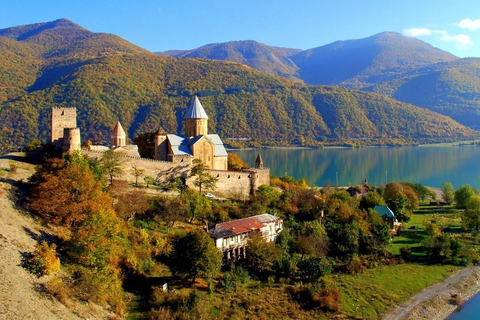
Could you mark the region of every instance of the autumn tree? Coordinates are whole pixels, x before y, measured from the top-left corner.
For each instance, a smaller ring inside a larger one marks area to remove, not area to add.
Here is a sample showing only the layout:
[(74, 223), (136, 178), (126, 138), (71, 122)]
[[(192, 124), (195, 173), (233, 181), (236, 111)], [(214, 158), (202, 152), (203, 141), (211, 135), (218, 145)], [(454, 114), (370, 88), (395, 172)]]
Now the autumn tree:
[(249, 165), (244, 162), (236, 153), (228, 153), (228, 170), (231, 171), (240, 171), (243, 169), (248, 169), (249, 167)]
[(198, 276), (203, 277), (209, 280), (213, 278), (217, 274), (220, 269), (222, 261), (222, 256), (220, 252), (215, 246), (209, 235), (205, 232), (201, 230), (192, 230), (186, 234), (186, 235), (173, 240), (173, 252), (170, 261), (170, 268), (174, 274), (192, 280), (193, 284)]
[(153, 215), (155, 220), (165, 223), (167, 229), (167, 233), (175, 224), (175, 222), (182, 220), (184, 217), (183, 213), (185, 210), (184, 205), (180, 199), (181, 198), (176, 198), (170, 199), (163, 197), (157, 197), (151, 201), (151, 206), (149, 212)]
[(262, 235), (258, 233), (254, 233), (248, 241), (247, 254), (244, 263), (247, 268), (258, 275), (262, 277), (267, 275), (273, 272), (275, 267), (275, 263), (280, 255), (280, 251), (278, 247), (276, 247), (274, 242), (266, 242)]
[(115, 198), (114, 208), (118, 216), (122, 217), (127, 221), (131, 220), (137, 215), (145, 213), (149, 206), (148, 203), (148, 198), (146, 194), (143, 190), (135, 189), (131, 189), (126, 182), (122, 181), (117, 181), (112, 185), (110, 185), (109, 190), (110, 194)]
[(40, 181), (33, 189), (31, 199), (31, 208), (47, 221), (57, 224), (65, 224), (70, 226), (86, 219), (88, 213), (97, 208), (99, 199), (102, 193), (101, 186), (99, 182), (95, 179), (93, 173), (88, 167), (82, 168), (74, 164), (67, 166), (62, 162), (56, 160), (46, 164), (46, 168), (41, 169), (38, 178)]
[(409, 185), (395, 182), (390, 182), (385, 187), (384, 194), (384, 198), (387, 204), (392, 210), (399, 221), (409, 221), (412, 214), (414, 210), (418, 208), (418, 197), (416, 193)]
[(198, 187), (201, 194), (203, 188), (209, 190), (213, 190), (216, 188), (216, 184), (219, 178), (214, 177), (209, 173), (207, 168), (203, 162), (199, 159), (193, 159), (193, 166), (191, 170), (190, 177), (195, 177), (194, 185)]

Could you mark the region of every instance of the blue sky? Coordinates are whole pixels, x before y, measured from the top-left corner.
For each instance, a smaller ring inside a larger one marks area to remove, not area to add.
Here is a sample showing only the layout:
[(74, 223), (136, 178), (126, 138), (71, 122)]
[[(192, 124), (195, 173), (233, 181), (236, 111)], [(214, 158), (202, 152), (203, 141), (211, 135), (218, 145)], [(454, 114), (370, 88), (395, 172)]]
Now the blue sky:
[(67, 18), (94, 32), (112, 33), (150, 51), (163, 51), (173, 49), (192, 49), (206, 44), (239, 40), (254, 40), (273, 46), (306, 49), (317, 47), (339, 40), (364, 38), (385, 31), (392, 31), (415, 37), (461, 57), (480, 57), (480, 1), (476, 0), (434, 0), (334, 0), (288, 0), (156, 0), (0, 0), (0, 29), (26, 24), (51, 21), (61, 18)]

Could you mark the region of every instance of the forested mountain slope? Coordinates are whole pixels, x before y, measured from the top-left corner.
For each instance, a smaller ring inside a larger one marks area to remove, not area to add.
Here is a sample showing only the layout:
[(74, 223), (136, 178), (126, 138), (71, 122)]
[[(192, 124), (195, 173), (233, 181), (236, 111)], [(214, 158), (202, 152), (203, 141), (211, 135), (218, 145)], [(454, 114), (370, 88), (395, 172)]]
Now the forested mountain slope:
[(299, 49), (294, 49), (274, 47), (250, 40), (251, 41), (235, 41), (224, 43), (212, 44), (206, 45), (196, 49), (187, 51), (169, 51), (159, 54), (168, 56), (177, 57), (202, 58), (208, 59), (225, 60), (231, 61), (247, 65), (268, 74), (279, 75), (287, 78), (296, 79), (298, 78), (297, 70), (298, 68), (289, 57), (289, 56), (302, 51)]
[(199, 96), (210, 118), (209, 129), (225, 138), (242, 138), (253, 139), (261, 144), (315, 144), (326, 139), (381, 139), (382, 143), (397, 139), (403, 142), (409, 142), (433, 138), (452, 139), (469, 137), (477, 134), (447, 117), (376, 94), (353, 91), (337, 87), (310, 86), (269, 75), (235, 63), (210, 60), (162, 57), (143, 50), (114, 35), (93, 33), (63, 19), (53, 22), (0, 30), (1, 59), (0, 66), (0, 144), (5, 147), (23, 144), (36, 136), (46, 141), (49, 135), (50, 111), (52, 107), (77, 107), (78, 125), (82, 131), (82, 140), (90, 139), (95, 142), (107, 143), (114, 123), (119, 119), (132, 137), (139, 132), (153, 131), (160, 127), (169, 132), (183, 132), (182, 116), (188, 103), (194, 94)]

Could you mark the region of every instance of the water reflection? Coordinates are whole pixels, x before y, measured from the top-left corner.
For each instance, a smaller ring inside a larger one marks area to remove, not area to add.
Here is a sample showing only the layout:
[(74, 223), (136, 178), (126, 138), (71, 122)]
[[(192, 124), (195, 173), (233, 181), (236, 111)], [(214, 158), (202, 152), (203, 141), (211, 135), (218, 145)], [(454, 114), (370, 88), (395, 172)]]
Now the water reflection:
[(271, 168), (273, 174), (280, 176), (287, 174), (297, 179), (304, 178), (312, 185), (322, 186), (326, 183), (336, 184), (336, 175), (338, 172), (338, 181), (341, 186), (349, 184), (356, 185), (366, 179), (373, 184), (383, 184), (387, 181), (406, 181), (439, 187), (445, 181), (451, 182), (455, 188), (469, 183), (472, 187), (480, 188), (480, 164), (478, 160), (480, 155), (480, 148), (473, 146), (433, 147), (369, 148), (288, 149), (266, 149), (229, 151), (236, 153), (249, 164), (253, 166), (258, 153), (262, 154), (265, 166)]

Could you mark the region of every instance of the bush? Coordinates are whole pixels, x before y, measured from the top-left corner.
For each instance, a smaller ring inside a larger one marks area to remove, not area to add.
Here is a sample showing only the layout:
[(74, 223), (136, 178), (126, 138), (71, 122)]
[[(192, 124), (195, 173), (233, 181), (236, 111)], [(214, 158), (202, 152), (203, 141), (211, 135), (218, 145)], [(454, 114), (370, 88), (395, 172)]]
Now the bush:
[(410, 261), (411, 257), (412, 249), (410, 246), (404, 246), (400, 248), (400, 255), (404, 261)]
[(29, 267), (32, 272), (40, 276), (54, 273), (60, 270), (60, 260), (57, 255), (56, 250), (56, 245), (52, 243), (50, 246), (46, 241), (42, 241), (41, 243), (37, 245), (32, 257), (29, 262)]
[(310, 293), (313, 304), (318, 304), (318, 307), (325, 310), (337, 312), (341, 309), (339, 304), (340, 300), (340, 290), (332, 283), (327, 282), (322, 280), (310, 289)]
[(108, 267), (103, 269), (93, 269), (77, 266), (77, 269), (74, 274), (76, 282), (76, 296), (80, 299), (87, 301), (92, 301), (102, 305), (108, 304), (116, 314), (123, 315), (126, 310), (126, 296), (123, 290), (121, 281), (112, 269)]
[(63, 304), (66, 305), (67, 301), (67, 299), (71, 297), (72, 293), (72, 291), (67, 282), (71, 282), (71, 279), (58, 277), (55, 277), (50, 280), (44, 285), (46, 291), (52, 295), (59, 301)]
[(18, 165), (14, 162), (13, 161), (9, 162), (9, 171), (12, 173), (17, 173), (18, 169)]
[(346, 272), (351, 273), (349, 274), (361, 273), (365, 272), (367, 268), (368, 261), (361, 260), (363, 259), (357, 255), (353, 255), (349, 261), (345, 264), (345, 268)]

